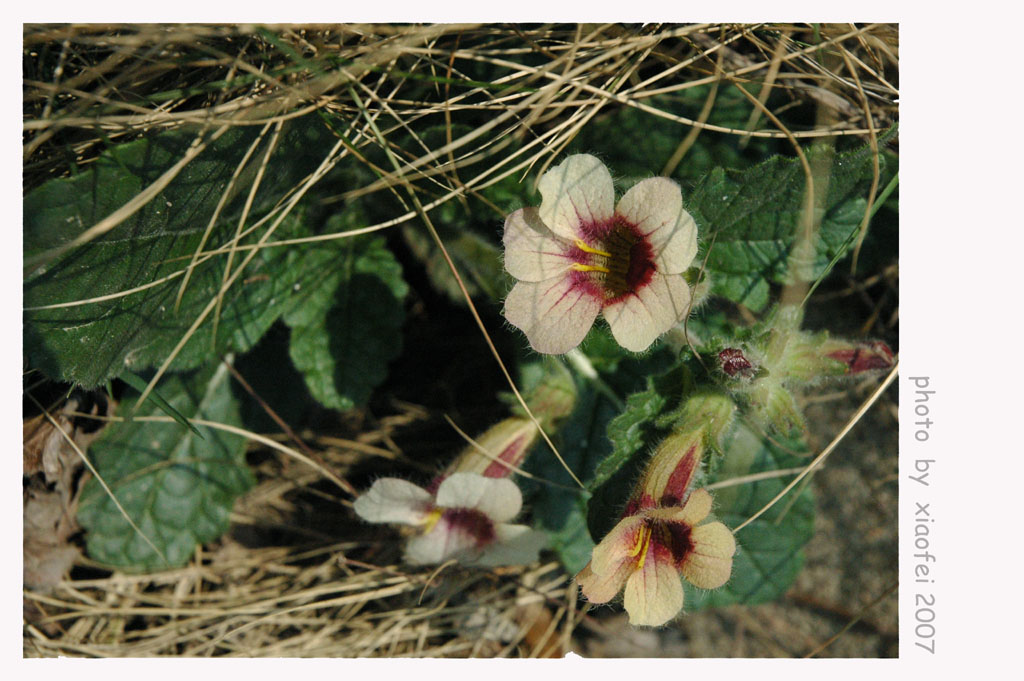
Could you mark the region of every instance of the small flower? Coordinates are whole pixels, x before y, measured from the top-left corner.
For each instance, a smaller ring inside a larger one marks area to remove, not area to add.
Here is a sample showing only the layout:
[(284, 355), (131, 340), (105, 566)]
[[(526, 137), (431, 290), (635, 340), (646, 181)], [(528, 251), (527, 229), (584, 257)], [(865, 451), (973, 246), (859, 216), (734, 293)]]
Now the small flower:
[(353, 503), (356, 513), (369, 522), (402, 524), (416, 527), (420, 532), (408, 541), (405, 552), (407, 562), (421, 565), (436, 564), (453, 558), (465, 565), (488, 566), (525, 564), (536, 561), (547, 536), (526, 526), (507, 523), (521, 511), (523, 497), (515, 483), (506, 478), (489, 478), (475, 473), (457, 472), (444, 478), (438, 486), (435, 495), (405, 480), (393, 478), (379, 479)]
[(658, 626), (666, 623), (682, 609), (684, 598), (680, 575), (699, 588), (713, 589), (722, 586), (730, 577), (735, 546), (733, 535), (721, 522), (698, 524), (709, 515), (713, 499), (705, 489), (692, 491), (684, 506), (653, 507), (623, 518), (593, 550), (592, 560), (577, 577), (584, 596), (593, 603), (606, 603), (624, 589), (624, 605), (632, 625)]
[[(723, 585), (730, 577), (735, 544), (732, 532), (721, 522), (698, 524), (710, 514), (712, 497), (704, 488), (691, 492), (682, 504), (687, 489), (697, 473), (707, 440), (716, 433), (705, 433), (706, 427), (702, 425), (695, 430), (671, 434), (657, 448), (620, 521), (594, 549), (591, 561), (577, 576), (583, 595), (593, 603), (606, 603), (624, 589), (624, 604), (632, 624), (658, 626), (673, 618), (683, 607), (684, 594), (680, 574), (697, 587), (711, 589)], [(697, 399), (693, 409), (695, 413), (716, 413), (725, 418), (722, 399), (710, 397)]]
[(606, 319), (616, 340), (626, 349), (639, 353), (684, 317), (689, 307), (692, 292), (683, 276), (697, 252), (696, 223), (684, 209), (678, 184), (662, 176), (646, 179), (631, 187), (615, 206), (613, 182), (608, 169), (591, 155), (572, 155), (540, 179), (541, 207), (520, 209), (507, 217), (504, 230), (505, 268), (518, 281), (506, 298), (504, 315), (509, 322), (524, 331), (533, 349), (544, 354), (563, 354), (580, 344), (600, 312)]

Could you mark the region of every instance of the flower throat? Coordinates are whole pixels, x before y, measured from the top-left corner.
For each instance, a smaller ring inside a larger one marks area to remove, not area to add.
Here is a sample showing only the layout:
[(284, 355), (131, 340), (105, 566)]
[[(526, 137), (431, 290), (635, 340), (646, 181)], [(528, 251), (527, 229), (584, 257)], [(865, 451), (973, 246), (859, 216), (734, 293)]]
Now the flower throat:
[(640, 287), (649, 282), (655, 270), (650, 247), (646, 240), (640, 237), (631, 225), (616, 217), (604, 238), (596, 239), (596, 246), (591, 246), (580, 239), (574, 241), (578, 251), (575, 263), (571, 266), (573, 270), (588, 274), (590, 278), (600, 284), (606, 301), (612, 301), (634, 292)]

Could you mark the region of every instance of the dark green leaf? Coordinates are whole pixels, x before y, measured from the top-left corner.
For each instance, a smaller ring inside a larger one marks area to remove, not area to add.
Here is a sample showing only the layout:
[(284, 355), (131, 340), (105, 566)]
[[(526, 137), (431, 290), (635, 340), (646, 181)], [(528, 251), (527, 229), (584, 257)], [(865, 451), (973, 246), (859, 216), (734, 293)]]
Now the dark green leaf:
[[(55, 305), (109, 295), (145, 286), (184, 270), (196, 250), (232, 173), (256, 138), (254, 128), (237, 128), (220, 137), (141, 210), (106, 234), (57, 258), (43, 269), (29, 274), (24, 287), (25, 308)], [(222, 254), (195, 267), (178, 311), (174, 305), (182, 280), (181, 275), (132, 294), (100, 302), (25, 312), (24, 341), (30, 364), (53, 378), (92, 387), (120, 374), (126, 367), (136, 372), (162, 363), (221, 286), (227, 256)], [(72, 178), (51, 180), (24, 199), (24, 245), (26, 258), (67, 242), (125, 204), (183, 156), (194, 134), (170, 132), (111, 148), (86, 171)], [(263, 248), (224, 296), (215, 343), (212, 313), (184, 347), (170, 369), (183, 370), (199, 366), (212, 353), (249, 349), (281, 313), (294, 287), (315, 285), (323, 247)], [(283, 131), (247, 225), (257, 220), (322, 159), (326, 132), (302, 119)], [(241, 175), (205, 246), (206, 251), (229, 244), (234, 237), (239, 211), (264, 148), (260, 146)], [(271, 240), (310, 234), (296, 210), (278, 228)], [(239, 251), (231, 265), (236, 268), (248, 251)], [(254, 244), (262, 230), (242, 241)]]
[(293, 305), (283, 318), (291, 328), (290, 355), (297, 369), (302, 373), (313, 396), (326, 407), (345, 409), (365, 403), (374, 387), (386, 377), (388, 363), (401, 351), (401, 329), (404, 319), (403, 301), (408, 291), (399, 264), (380, 238), (355, 237), (345, 240), (345, 246), (321, 272), (322, 282)]
[[(692, 195), (687, 205), (699, 223), (704, 246), (711, 249), (707, 262), (714, 292), (758, 311), (769, 302), (769, 284), (786, 284), (793, 280), (791, 268), (796, 258), (793, 251), (800, 228), (805, 201), (806, 178), (800, 160), (792, 158), (774, 157), (749, 170), (737, 173), (716, 169), (703, 179)], [(873, 171), (872, 153), (869, 147), (833, 155), (828, 146), (808, 149), (807, 155), (812, 168), (825, 167), (816, 177), (818, 188), (825, 187), (824, 198), (820, 207), (820, 225), (813, 251), (801, 260), (801, 278), (812, 279), (821, 275), (833, 258), (847, 251), (864, 215)], [(883, 157), (881, 161), (883, 186), (887, 176)]]
[[(240, 437), (199, 425), (202, 439), (177, 423), (146, 422), (139, 419), (163, 413), (152, 401), (148, 401), (136, 412), (134, 421), (113, 423), (88, 450), (96, 469), (134, 523), (167, 559), (167, 564), (123, 516), (105, 490), (93, 479), (84, 487), (77, 518), (85, 529), (88, 552), (97, 561), (129, 571), (157, 570), (183, 565), (189, 560), (197, 545), (215, 539), (228, 529), (230, 512), (236, 498), (255, 482), (244, 458), (245, 442)], [(161, 392), (174, 409), (195, 418), (233, 425), (239, 424), (237, 407), (229, 388), (230, 375), (226, 366), (218, 363), (214, 371), (205, 370), (185, 376), (170, 375), (161, 384)], [(131, 400), (120, 404), (119, 413), (129, 413), (134, 405)]]

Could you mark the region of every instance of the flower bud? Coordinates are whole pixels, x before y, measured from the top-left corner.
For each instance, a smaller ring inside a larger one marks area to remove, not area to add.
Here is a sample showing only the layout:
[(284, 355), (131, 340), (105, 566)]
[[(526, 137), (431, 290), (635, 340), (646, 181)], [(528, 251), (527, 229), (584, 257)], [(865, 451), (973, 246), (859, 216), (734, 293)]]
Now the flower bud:
[(489, 478), (507, 478), (523, 461), (536, 440), (539, 431), (534, 423), (526, 417), (508, 417), (490, 428), (473, 443), (469, 444), (450, 466), (445, 475), (449, 475), (456, 472), (467, 472), (476, 473)]
[(822, 355), (827, 358), (843, 364), (845, 374), (856, 374), (870, 371), (891, 369), (895, 362), (894, 353), (883, 341), (869, 341), (852, 343), (839, 340), (828, 340), (821, 348)]

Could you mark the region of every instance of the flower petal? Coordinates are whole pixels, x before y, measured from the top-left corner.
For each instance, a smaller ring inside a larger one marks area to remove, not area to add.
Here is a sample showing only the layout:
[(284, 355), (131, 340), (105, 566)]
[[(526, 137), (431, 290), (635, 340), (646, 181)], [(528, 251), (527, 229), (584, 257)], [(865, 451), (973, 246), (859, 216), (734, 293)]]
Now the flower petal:
[(615, 526), (593, 549), (590, 567), (596, 574), (605, 575), (618, 571), (622, 562), (635, 563), (637, 554), (637, 546), (642, 539), (641, 532), (645, 523), (643, 516), (635, 515), (621, 519)]
[(679, 515), (672, 519), (678, 522), (684, 522), (692, 527), (695, 526), (706, 518), (710, 512), (712, 507), (712, 498), (709, 492), (702, 488), (691, 492)]
[(405, 480), (394, 478), (381, 478), (373, 483), (370, 489), (355, 500), (353, 507), (356, 513), (366, 521), (378, 523), (398, 523), (414, 525), (425, 521), (433, 503), (433, 496), (425, 490)]
[(495, 527), (496, 541), (483, 549), (479, 557), (469, 562), (469, 564), (485, 567), (512, 565), (525, 565), (537, 561), (540, 550), (546, 546), (548, 539), (546, 534), (524, 525), (500, 524)]
[(733, 533), (721, 522), (715, 522), (693, 528), (690, 535), (692, 547), (683, 560), (680, 569), (685, 578), (697, 587), (709, 589), (720, 587), (728, 581), (731, 573), (732, 562), (736, 547)]
[(476, 554), (478, 550), (478, 538), (471, 533), (465, 531), (461, 526), (448, 524), (443, 518), (427, 533), (413, 537), (407, 543), (404, 558), (409, 564), (420, 565), (438, 564), (453, 558), (461, 562)]
[(517, 484), (506, 478), (488, 478), (475, 473), (458, 472), (447, 477), (438, 488), (435, 502), (438, 507), (467, 509), (479, 511), (496, 523), (502, 523), (515, 517), (522, 508), (522, 496)]
[(637, 292), (606, 306), (603, 313), (617, 342), (623, 347), (634, 352), (644, 351), (661, 335), (681, 320), (687, 312), (691, 297), (689, 286), (681, 275), (655, 275), (647, 285), (640, 288)]
[(589, 563), (584, 568), (576, 577), (582, 593), (591, 603), (606, 603), (616, 596), (622, 589), (627, 579), (633, 572), (635, 567), (633, 561), (621, 561), (616, 569), (600, 575), (596, 574)]
[(580, 154), (571, 156), (544, 174), (537, 185), (543, 197), (539, 212), (541, 220), (556, 234), (570, 240), (593, 234), (593, 225), (610, 221), (614, 214), (614, 188), (610, 173), (600, 160), (590, 155)]
[(624, 592), (624, 606), (629, 615), (629, 622), (634, 625), (660, 626), (674, 617), (683, 608), (684, 594), (678, 571), (669, 561), (655, 559), (654, 552), (649, 552), (642, 568), (634, 572), (627, 580)]
[(555, 236), (540, 219), (538, 210), (534, 208), (526, 208), (516, 211), (508, 216), (505, 223), (503, 240), (505, 269), (518, 280), (534, 282), (545, 280), (565, 273), (574, 262), (568, 254), (571, 244)]
[(664, 274), (678, 274), (684, 272), (690, 265), (697, 252), (697, 227), (693, 218), (683, 207), (680, 188), (675, 182), (663, 177), (654, 177), (639, 182), (626, 192), (618, 203), (616, 213), (636, 226), (639, 232), (647, 238), (659, 271)]
[(583, 285), (577, 285), (569, 275), (540, 282), (518, 282), (506, 297), (504, 315), (508, 321), (525, 333), (533, 349), (543, 354), (562, 354), (576, 347), (587, 334), (601, 308), (601, 301)]

